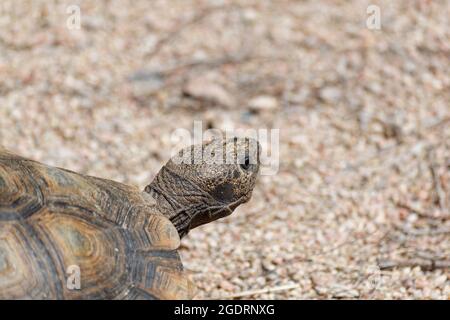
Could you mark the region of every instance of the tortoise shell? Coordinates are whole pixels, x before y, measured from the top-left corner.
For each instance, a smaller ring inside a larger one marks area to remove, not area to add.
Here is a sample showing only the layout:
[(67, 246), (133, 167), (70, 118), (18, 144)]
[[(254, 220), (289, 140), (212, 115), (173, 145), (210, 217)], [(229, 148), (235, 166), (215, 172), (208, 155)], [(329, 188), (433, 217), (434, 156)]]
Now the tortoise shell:
[[(68, 170), (53, 167), (20, 157), (0, 148), (0, 299), (188, 299), (193, 297), (193, 285), (185, 275), (177, 249), (181, 243), (176, 228), (159, 210), (152, 196), (133, 187), (112, 181), (79, 174)], [(69, 285), (73, 274), (70, 270), (79, 270), (80, 287)]]

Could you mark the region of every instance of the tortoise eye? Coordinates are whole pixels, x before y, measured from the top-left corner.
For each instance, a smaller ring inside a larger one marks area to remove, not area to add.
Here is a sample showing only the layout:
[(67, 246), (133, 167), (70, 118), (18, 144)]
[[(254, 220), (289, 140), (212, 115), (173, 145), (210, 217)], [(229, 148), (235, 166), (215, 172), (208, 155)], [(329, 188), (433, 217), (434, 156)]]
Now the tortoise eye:
[(246, 155), (243, 163), (240, 164), (241, 168), (244, 170), (248, 170), (250, 166), (250, 162), (249, 157), (250, 156)]

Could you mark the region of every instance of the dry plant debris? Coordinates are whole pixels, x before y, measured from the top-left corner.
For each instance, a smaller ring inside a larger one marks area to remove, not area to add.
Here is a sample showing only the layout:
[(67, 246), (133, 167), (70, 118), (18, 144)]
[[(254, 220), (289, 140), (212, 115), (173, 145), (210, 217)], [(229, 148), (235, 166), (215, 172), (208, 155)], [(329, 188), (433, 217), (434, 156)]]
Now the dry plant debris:
[[(193, 120), (202, 120), (206, 127), (222, 129), (230, 128), (280, 128), (280, 168), (277, 175), (261, 177), (251, 202), (223, 221), (206, 225), (191, 233), (183, 242), (182, 257), (192, 278), (199, 284), (199, 297), (294, 299), (301, 298), (450, 299), (450, 209), (450, 7), (447, 1), (376, 1), (381, 9), (381, 31), (365, 28), (367, 1), (205, 1), (148, 1), (144, 0), (84, 1), (2, 0), (0, 11), (0, 143), (13, 151), (47, 163), (144, 187), (171, 153), (171, 135), (176, 128), (192, 129)], [(80, 31), (66, 28), (66, 5), (79, 3), (83, 17)]]

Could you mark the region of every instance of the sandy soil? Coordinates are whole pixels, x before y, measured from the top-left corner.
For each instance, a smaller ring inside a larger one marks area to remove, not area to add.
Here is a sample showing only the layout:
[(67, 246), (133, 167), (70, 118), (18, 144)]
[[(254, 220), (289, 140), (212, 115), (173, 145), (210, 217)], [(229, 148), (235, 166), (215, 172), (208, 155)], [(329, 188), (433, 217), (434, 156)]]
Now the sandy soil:
[(183, 240), (181, 254), (188, 272), (199, 288), (199, 297), (291, 299), (306, 298), (423, 298), (450, 299), (450, 1), (375, 1), (381, 9), (381, 30), (370, 30), (366, 25), (368, 1), (164, 1), (130, 0), (81, 2), (81, 29), (67, 28), (67, 6), (81, 1), (2, 0), (0, 6), (0, 144), (16, 152), (56, 166), (144, 187), (173, 152), (171, 137), (176, 128), (192, 129), (194, 120), (201, 120), (206, 128), (241, 128), (280, 129), (280, 167), (276, 175), (261, 176), (252, 200), (226, 219), (196, 229)]

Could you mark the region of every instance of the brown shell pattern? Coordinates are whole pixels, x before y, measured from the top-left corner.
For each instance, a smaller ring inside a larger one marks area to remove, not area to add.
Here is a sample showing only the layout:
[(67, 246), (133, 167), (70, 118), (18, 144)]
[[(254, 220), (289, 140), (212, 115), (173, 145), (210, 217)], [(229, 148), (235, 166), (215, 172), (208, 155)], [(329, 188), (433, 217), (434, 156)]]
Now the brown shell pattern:
[[(156, 205), (151, 197), (135, 188), (112, 181), (82, 175), (66, 170), (52, 167), (16, 156), (0, 148), (0, 299), (186, 299), (192, 297), (193, 286), (186, 277), (177, 251), (180, 241), (177, 231), (170, 221), (158, 212)], [(79, 269), (80, 289), (68, 285), (71, 274), (67, 271), (72, 265)]]

